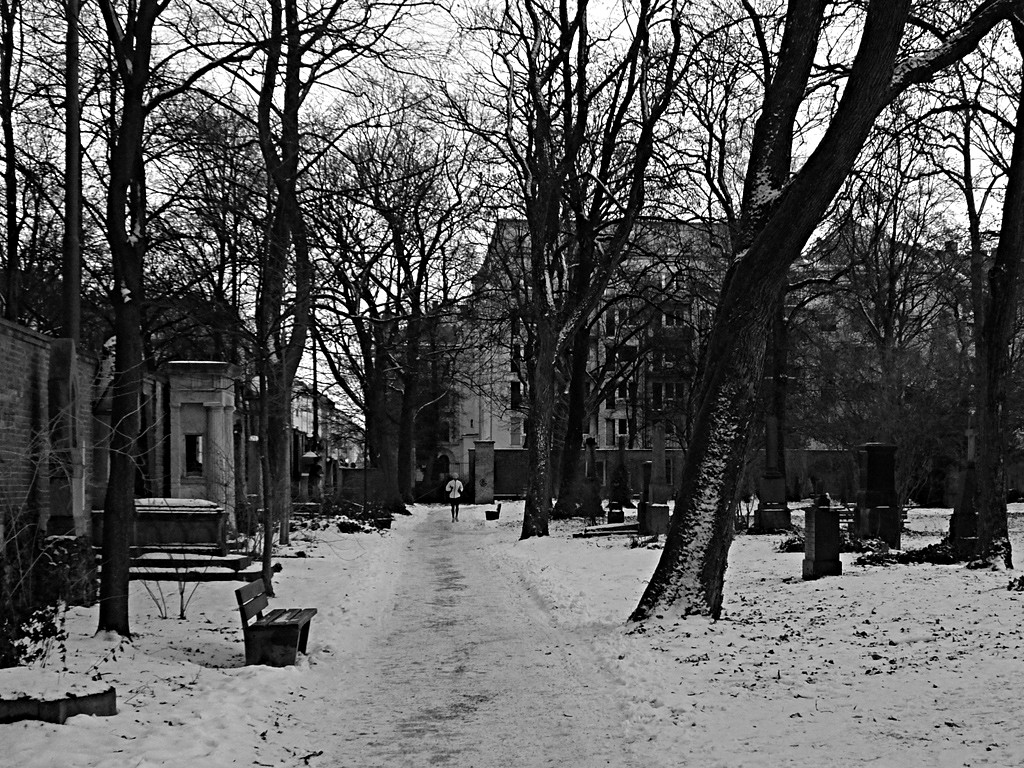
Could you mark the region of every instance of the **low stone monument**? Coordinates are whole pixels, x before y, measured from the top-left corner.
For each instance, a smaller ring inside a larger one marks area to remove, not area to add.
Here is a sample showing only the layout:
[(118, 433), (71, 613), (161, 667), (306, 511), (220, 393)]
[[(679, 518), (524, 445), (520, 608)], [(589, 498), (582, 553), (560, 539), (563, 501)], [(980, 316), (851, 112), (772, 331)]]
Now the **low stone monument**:
[(803, 580), (813, 580), (823, 576), (842, 575), (842, 564), (840, 558), (840, 514), (838, 509), (832, 509), (831, 500), (826, 493), (817, 498), (814, 505), (807, 510), (805, 521), (805, 557), (803, 561)]

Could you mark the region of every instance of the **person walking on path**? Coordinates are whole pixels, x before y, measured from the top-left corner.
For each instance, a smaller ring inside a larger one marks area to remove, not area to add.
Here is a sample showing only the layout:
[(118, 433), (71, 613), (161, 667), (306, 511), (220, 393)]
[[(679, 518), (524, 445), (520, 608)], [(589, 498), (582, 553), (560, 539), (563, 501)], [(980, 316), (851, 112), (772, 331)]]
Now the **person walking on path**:
[(450, 477), (451, 478), (445, 487), (448, 494), (451, 506), (452, 521), (458, 521), (460, 499), (463, 491), (463, 484), (459, 479), (457, 474), (453, 473)]

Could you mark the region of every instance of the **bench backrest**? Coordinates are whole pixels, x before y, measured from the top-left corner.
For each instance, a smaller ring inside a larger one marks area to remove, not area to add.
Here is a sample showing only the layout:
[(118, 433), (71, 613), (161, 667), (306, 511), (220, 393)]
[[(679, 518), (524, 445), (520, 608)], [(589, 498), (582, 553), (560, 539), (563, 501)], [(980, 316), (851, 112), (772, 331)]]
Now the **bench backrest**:
[(262, 618), (262, 611), (269, 606), (269, 602), (265, 590), (263, 579), (258, 579), (235, 589), (243, 626), (247, 626), (252, 617)]

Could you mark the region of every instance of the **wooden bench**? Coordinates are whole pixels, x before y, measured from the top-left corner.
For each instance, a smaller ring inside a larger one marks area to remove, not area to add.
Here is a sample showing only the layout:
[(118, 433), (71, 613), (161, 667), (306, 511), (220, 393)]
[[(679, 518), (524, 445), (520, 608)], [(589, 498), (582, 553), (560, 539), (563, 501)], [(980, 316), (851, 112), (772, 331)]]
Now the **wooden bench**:
[(247, 665), (263, 664), (271, 666), (286, 666), (295, 664), (299, 650), (305, 654), (311, 619), (317, 612), (316, 608), (294, 609), (274, 609), (262, 614), (269, 604), (263, 580), (258, 579), (235, 590), (243, 627), (246, 661)]

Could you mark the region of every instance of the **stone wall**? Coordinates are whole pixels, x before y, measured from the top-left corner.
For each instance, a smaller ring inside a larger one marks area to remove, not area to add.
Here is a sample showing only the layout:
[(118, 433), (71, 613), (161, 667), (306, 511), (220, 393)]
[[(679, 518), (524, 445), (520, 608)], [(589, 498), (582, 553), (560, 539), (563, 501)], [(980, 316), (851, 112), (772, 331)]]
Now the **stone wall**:
[(50, 356), (50, 339), (5, 321), (0, 321), (0, 401), (0, 493), (0, 502), (7, 527), (13, 523), (13, 517), (28, 512), (35, 520), (48, 503), (49, 497), (48, 473), (41, 467), (48, 454), (49, 436), (48, 376)]

